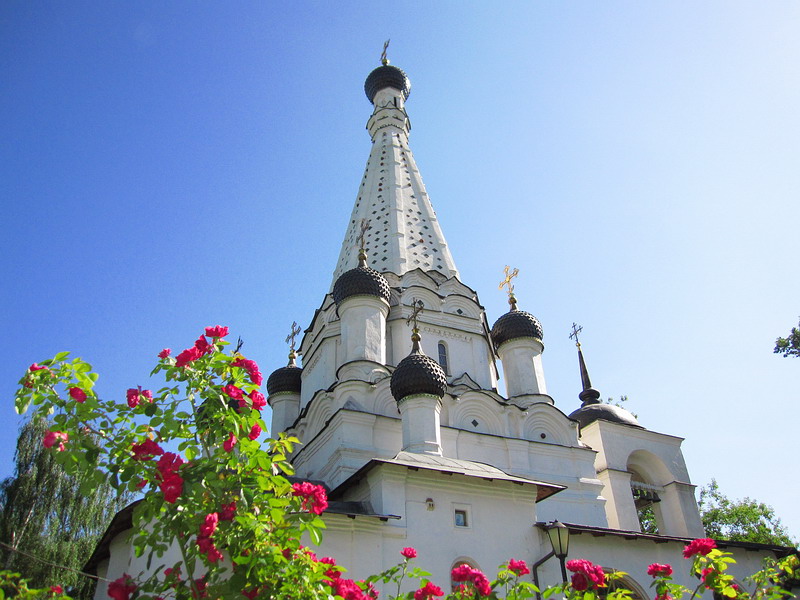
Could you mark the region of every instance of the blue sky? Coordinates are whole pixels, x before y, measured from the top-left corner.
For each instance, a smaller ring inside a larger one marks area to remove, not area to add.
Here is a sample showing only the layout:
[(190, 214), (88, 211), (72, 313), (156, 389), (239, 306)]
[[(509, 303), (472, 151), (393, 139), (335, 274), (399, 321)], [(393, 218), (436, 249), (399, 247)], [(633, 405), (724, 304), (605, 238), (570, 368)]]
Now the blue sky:
[(796, 230), (800, 215), (800, 37), (800, 5), (793, 2), (726, 2), (324, 3), (56, 3), (19, 1), (0, 5), (0, 202), (5, 228), (0, 244), (1, 315), (7, 334), (0, 376), (7, 425), (0, 446), (0, 476), (10, 474), (16, 425), (12, 402), (16, 382), (29, 364), (68, 348), (96, 365), (101, 394), (122, 396), (129, 386), (157, 387), (147, 376), (161, 347), (188, 347), (206, 325), (228, 324), (266, 373), (286, 363), (284, 338), (293, 319), (306, 327), (328, 287), (371, 142), (364, 128), (371, 109), (361, 86), (391, 37), (389, 56), (413, 81), (407, 109), (412, 121), (411, 145), (464, 283), (477, 290), (492, 322), (508, 308), (498, 286), (505, 263), (520, 268), (517, 290), (521, 308), (538, 315), (545, 332), (544, 374), (557, 406), (568, 413), (578, 407), (578, 361), (568, 335), (573, 320), (584, 326), (583, 345), (593, 383), (605, 397), (629, 395), (628, 405), (650, 429), (681, 436), (692, 480), (699, 486), (716, 477), (724, 494), (767, 501), (800, 538), (793, 465), (799, 450), (797, 420), (799, 361), (772, 355), (773, 340), (797, 324), (800, 307)]

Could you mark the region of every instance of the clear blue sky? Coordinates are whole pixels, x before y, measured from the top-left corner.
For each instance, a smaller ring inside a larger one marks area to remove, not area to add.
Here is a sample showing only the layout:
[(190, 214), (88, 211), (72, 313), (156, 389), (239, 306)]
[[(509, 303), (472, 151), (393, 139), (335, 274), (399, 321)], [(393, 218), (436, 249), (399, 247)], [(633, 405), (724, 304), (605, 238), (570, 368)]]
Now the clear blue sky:
[(558, 407), (568, 413), (578, 406), (579, 380), (575, 350), (567, 336), (573, 320), (584, 326), (583, 346), (593, 382), (605, 397), (629, 395), (629, 406), (647, 428), (685, 437), (684, 450), (694, 484), (716, 479), (729, 497), (751, 496), (773, 505), (797, 538), (800, 534), (796, 476), (800, 361), (772, 355), (773, 340), (797, 324), (800, 304), (796, 233), (800, 212), (800, 3), (788, 2), (723, 2), (317, 3), (61, 2), (5, 1), (0, 7), (0, 202), (4, 232), (0, 244), (0, 316), (6, 333), (0, 379), (6, 427), (0, 445), (0, 475), (10, 474), (17, 419), (11, 405), (16, 382), (29, 364), (68, 348), (92, 362), (101, 374), (100, 393), (123, 395), (128, 386), (158, 386), (147, 376), (161, 347), (183, 349), (208, 325), (228, 324), (266, 373), (286, 363), (284, 338), (293, 319), (306, 327), (327, 290), (370, 146), (364, 127), (371, 110), (361, 86), (391, 37), (390, 58), (411, 77), (412, 147), (464, 283), (477, 290), (492, 322), (508, 308), (498, 286), (505, 263), (519, 268), (519, 307), (538, 315), (545, 329), (545, 375)]

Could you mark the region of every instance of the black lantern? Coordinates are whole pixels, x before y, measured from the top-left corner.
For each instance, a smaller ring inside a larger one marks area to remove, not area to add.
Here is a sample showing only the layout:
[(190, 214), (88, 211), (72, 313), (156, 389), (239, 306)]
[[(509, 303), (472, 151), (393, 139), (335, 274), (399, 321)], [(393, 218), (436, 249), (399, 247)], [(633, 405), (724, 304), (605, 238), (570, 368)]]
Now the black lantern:
[(561, 559), (565, 558), (568, 553), (570, 532), (568, 527), (556, 520), (547, 526), (546, 530), (555, 556)]

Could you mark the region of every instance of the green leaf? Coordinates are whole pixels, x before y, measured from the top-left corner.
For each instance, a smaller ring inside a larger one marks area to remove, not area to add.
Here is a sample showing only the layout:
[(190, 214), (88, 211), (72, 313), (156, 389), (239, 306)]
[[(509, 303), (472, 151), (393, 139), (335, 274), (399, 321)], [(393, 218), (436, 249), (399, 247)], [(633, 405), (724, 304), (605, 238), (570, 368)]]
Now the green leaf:
[(65, 351), (57, 354), (55, 356), (52, 361), (53, 362), (63, 361), (63, 360), (69, 356), (70, 352), (69, 351)]

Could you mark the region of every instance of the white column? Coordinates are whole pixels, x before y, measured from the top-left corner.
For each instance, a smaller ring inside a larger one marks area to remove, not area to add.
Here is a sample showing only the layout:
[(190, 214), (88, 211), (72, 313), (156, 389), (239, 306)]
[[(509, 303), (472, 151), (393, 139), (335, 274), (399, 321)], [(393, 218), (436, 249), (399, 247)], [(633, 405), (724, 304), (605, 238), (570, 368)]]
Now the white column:
[[(507, 341), (500, 346), (497, 351), (502, 361), (507, 394), (509, 399), (519, 396), (534, 395), (547, 395), (541, 355), (543, 351), (543, 344), (533, 338), (520, 338)], [(548, 397), (545, 401), (551, 401)]]
[(386, 364), (386, 320), (389, 310), (389, 304), (380, 297), (364, 295), (347, 297), (339, 306), (338, 311), (341, 324), (342, 358), (337, 367), (350, 362), (361, 360), (366, 360), (382, 364)]
[(274, 437), (287, 429), (292, 425), (299, 415), (300, 405), (300, 394), (293, 392), (282, 392), (269, 396), (268, 403), (272, 410), (272, 417), (270, 434)]
[(424, 394), (407, 396), (397, 404), (401, 414), (403, 434), (403, 451), (427, 454), (442, 455), (440, 424), (440, 414), (442, 406), (441, 400), (435, 396)]

